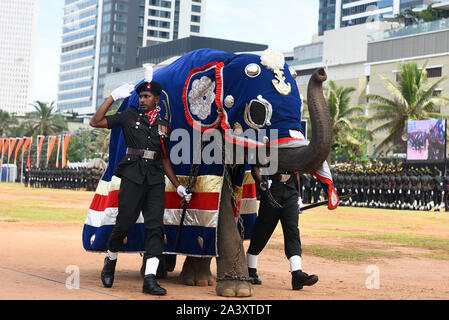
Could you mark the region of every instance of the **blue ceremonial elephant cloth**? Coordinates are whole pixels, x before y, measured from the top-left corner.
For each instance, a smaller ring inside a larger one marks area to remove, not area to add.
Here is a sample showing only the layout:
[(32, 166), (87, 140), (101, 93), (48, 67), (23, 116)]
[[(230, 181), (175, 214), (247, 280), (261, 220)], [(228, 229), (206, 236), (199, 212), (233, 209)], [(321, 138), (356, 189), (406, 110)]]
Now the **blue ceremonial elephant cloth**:
[[(158, 107), (159, 113), (171, 123), (171, 159), (174, 170), (180, 181), (186, 188), (191, 171), (191, 164), (201, 149), (199, 136), (214, 128), (223, 131), (229, 129), (232, 112), (226, 113), (223, 107), (223, 97), (226, 79), (225, 66), (240, 55), (209, 49), (203, 49), (189, 53), (167, 66), (155, 71), (153, 79), (161, 83), (163, 88), (163, 93)], [(217, 233), (218, 217), (224, 171), (222, 162), (207, 163), (203, 161), (200, 165), (196, 183), (193, 187), (193, 196), (186, 213), (178, 250), (174, 248), (182, 213), (181, 200), (171, 182), (166, 178), (165, 212), (164, 216), (165, 234), (165, 253), (217, 257)], [(107, 250), (107, 242), (114, 225), (118, 210), (118, 192), (121, 180), (113, 174), (115, 169), (126, 153), (126, 148), (120, 127), (111, 130), (109, 157), (108, 167), (100, 181), (88, 212), (82, 235), (84, 247), (87, 251), (102, 252)], [(248, 165), (242, 164), (234, 168), (232, 178), (240, 215), (244, 223), (245, 238), (249, 239), (256, 216), (257, 207), (255, 187)], [(122, 251), (127, 252), (145, 252), (145, 235), (142, 214), (126, 237)], [(118, 112), (122, 112), (132, 105), (139, 106), (139, 99), (135, 90), (131, 96), (123, 101)], [(215, 149), (215, 156), (222, 159)], [(254, 140), (250, 143), (262, 144)], [(300, 129), (296, 123), (295, 128)], [(257, 59), (255, 55), (252, 60)]]

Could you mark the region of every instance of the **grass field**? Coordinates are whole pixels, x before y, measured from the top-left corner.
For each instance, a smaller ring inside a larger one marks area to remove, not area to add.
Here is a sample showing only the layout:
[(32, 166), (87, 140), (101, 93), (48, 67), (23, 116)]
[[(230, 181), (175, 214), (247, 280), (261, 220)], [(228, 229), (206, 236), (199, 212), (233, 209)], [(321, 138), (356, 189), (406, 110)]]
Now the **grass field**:
[[(449, 260), (449, 212), (432, 212), (391, 210), (341, 207), (334, 211), (329, 211), (324, 206), (307, 211), (300, 216), (300, 227), (304, 253), (338, 261), (359, 262), (382, 257), (389, 258), (400, 257), (413, 254), (432, 259), (440, 259)], [(51, 221), (82, 225), (86, 219), (87, 211), (93, 196), (93, 192), (64, 190), (24, 188), (24, 185), (1, 183), (0, 188), (0, 221), (10, 223), (38, 222)], [(282, 229), (279, 224), (268, 246), (274, 249), (283, 249)], [(411, 254), (407, 248), (416, 250)]]
[(51, 221), (61, 221), (75, 223), (82, 223), (86, 220), (87, 211), (93, 196), (93, 192), (64, 190), (25, 188), (22, 184), (0, 183), (0, 220), (10, 222)]

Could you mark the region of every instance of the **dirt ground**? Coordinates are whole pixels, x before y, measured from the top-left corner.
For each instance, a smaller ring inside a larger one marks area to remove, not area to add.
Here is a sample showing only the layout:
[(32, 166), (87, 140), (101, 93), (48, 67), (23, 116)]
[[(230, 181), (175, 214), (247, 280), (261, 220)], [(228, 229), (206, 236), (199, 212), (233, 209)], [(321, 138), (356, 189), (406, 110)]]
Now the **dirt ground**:
[[(389, 213), (384, 219), (388, 219), (388, 225), (370, 225), (379, 214), (358, 215), (358, 219), (365, 219), (366, 225), (362, 223), (357, 227), (348, 225), (322, 224), (300, 221), (303, 246), (330, 248), (360, 248), (364, 250), (397, 253), (403, 254), (384, 255), (361, 262), (336, 260), (303, 253), (303, 270), (310, 274), (314, 273), (320, 277), (318, 283), (311, 287), (305, 287), (300, 291), (291, 290), (289, 264), (284, 255), (282, 233), (276, 232), (260, 256), (258, 271), (263, 284), (255, 287), (255, 295), (248, 298), (223, 298), (215, 295), (215, 286), (205, 287), (191, 287), (181, 284), (178, 279), (184, 257), (178, 256), (175, 270), (159, 282), (168, 292), (167, 296), (157, 297), (141, 293), (142, 279), (139, 272), (142, 258), (139, 254), (121, 254), (117, 263), (116, 276), (113, 288), (107, 289), (102, 286), (100, 275), (105, 254), (85, 252), (81, 239), (83, 222), (41, 221), (0, 217), (0, 300), (145, 300), (168, 301), (238, 300), (242, 301), (265, 300), (449, 300), (449, 259), (432, 257), (435, 251), (403, 245), (365, 239), (316, 235), (312, 229), (329, 230), (394, 233), (401, 218)], [(36, 206), (44, 204), (50, 207), (57, 204), (77, 208), (82, 212), (90, 203), (93, 194), (85, 192), (72, 193), (26, 189), (21, 190), (16, 187), (3, 188), (0, 193), (0, 199), (3, 203), (32, 201)], [(413, 231), (424, 236), (434, 236), (440, 239), (448, 239), (447, 221), (441, 225), (431, 217), (431, 223)], [(323, 212), (307, 213), (339, 219), (348, 215), (348, 211), (338, 210), (329, 215), (325, 208)], [(215, 259), (210, 266), (214, 275), (216, 268)], [(407, 221), (414, 217), (405, 216)], [(245, 248), (250, 244), (245, 240)]]
[[(82, 248), (81, 237), (82, 226), (71, 223), (29, 222), (19, 224), (0, 221), (0, 299), (41, 300), (88, 300), (131, 299), (178, 300), (230, 300), (215, 295), (215, 287), (191, 287), (182, 285), (178, 279), (184, 257), (178, 257), (178, 262), (174, 272), (170, 273), (167, 279), (159, 280), (160, 284), (167, 289), (168, 293), (165, 297), (155, 297), (141, 293), (142, 280), (139, 271), (141, 257), (137, 254), (123, 254), (119, 256), (114, 287), (110, 289), (103, 288), (100, 279), (100, 272), (103, 264), (104, 254), (87, 252)], [(389, 248), (393, 250), (403, 250), (409, 253), (406, 257), (380, 258), (369, 263), (339, 262), (303, 254), (303, 268), (305, 272), (318, 274), (320, 280), (315, 286), (307, 287), (300, 291), (291, 291), (289, 266), (282, 249), (277, 247), (282, 244), (282, 239), (277, 237), (270, 240), (270, 246), (264, 250), (260, 257), (259, 274), (264, 283), (260, 286), (255, 286), (255, 296), (243, 300), (341, 300), (392, 299), (396, 300), (419, 299), (449, 299), (449, 269), (447, 260), (410, 257), (410, 253), (423, 251), (418, 249), (403, 247)], [(302, 241), (312, 245), (318, 245), (324, 240), (320, 238), (307, 238)], [(73, 280), (79, 269), (79, 289), (71, 289), (71, 285), (77, 285)], [(332, 245), (343, 245), (348, 239), (337, 239)], [(212, 272), (216, 270), (215, 260), (212, 264)], [(385, 247), (384, 243), (378, 242), (377, 247)], [(378, 275), (378, 280), (369, 280)]]

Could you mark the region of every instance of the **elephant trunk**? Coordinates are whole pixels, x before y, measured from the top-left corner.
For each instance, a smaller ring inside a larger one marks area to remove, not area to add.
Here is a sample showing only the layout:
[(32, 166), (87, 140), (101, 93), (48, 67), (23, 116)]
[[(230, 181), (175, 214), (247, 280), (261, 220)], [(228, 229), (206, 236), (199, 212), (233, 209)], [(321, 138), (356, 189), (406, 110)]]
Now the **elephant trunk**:
[(331, 150), (332, 136), (332, 127), (330, 115), (330, 111), (323, 95), (322, 84), (327, 78), (325, 70), (321, 68), (314, 72), (309, 82), (308, 87), (307, 99), (312, 129), (312, 138), (309, 145), (303, 147), (279, 149), (279, 168), (285, 170), (305, 172), (315, 170), (321, 166), (322, 162), (326, 160)]

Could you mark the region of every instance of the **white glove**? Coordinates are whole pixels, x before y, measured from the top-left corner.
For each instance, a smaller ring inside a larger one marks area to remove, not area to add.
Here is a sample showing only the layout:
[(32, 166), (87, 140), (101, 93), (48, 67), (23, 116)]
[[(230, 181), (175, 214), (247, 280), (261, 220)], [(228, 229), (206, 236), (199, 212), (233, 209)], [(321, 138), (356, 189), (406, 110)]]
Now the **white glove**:
[(184, 198), (187, 202), (188, 204), (190, 201), (192, 196), (191, 192), (189, 195), (187, 192), (184, 186), (180, 185), (179, 187), (178, 185), (177, 191), (178, 195), (182, 198)]
[(134, 85), (127, 83), (114, 90), (111, 94), (111, 95), (114, 100), (115, 101), (129, 97), (135, 88)]
[(259, 184), (261, 185), (259, 185), (262, 191), (266, 191), (266, 190), (270, 189), (270, 188), (272, 184), (272, 180), (266, 180), (268, 181), (264, 181)]
[(299, 213), (301, 214), (303, 211), (301, 209), (304, 205), (303, 206), (302, 198), (300, 197), (298, 197), (298, 203), (297, 201), (298, 205)]

